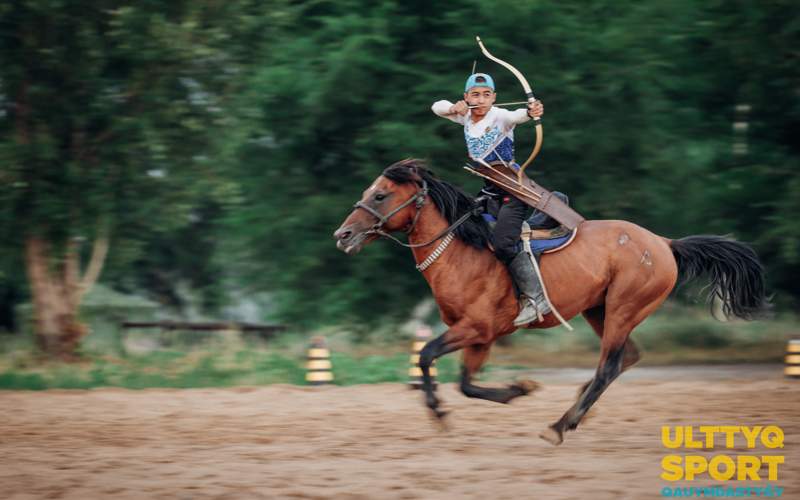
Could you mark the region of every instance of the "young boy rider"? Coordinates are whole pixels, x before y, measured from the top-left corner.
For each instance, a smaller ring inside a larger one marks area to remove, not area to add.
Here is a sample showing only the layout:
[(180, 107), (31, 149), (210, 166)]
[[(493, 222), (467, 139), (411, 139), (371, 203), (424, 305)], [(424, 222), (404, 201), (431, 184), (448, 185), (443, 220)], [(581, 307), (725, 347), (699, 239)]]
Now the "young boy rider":
[[(435, 114), (462, 125), (469, 156), (474, 161), (481, 160), (487, 163), (503, 162), (515, 168), (520, 168), (514, 161), (513, 129), (517, 125), (543, 115), (543, 104), (539, 101), (528, 104), (528, 108), (511, 111), (493, 106), (496, 100), (495, 86), (492, 78), (488, 74), (474, 73), (468, 79), (465, 86), (464, 99), (454, 104), (446, 100), (436, 101), (431, 108)], [(528, 212), (528, 206), (514, 196), (493, 186), (493, 191), (501, 193), (502, 203), (492, 237), (495, 254), (507, 267), (520, 293), (521, 310), (514, 323), (517, 327), (537, 321), (537, 311), (543, 315), (550, 311), (529, 257), (525, 251), (517, 252), (522, 224)]]

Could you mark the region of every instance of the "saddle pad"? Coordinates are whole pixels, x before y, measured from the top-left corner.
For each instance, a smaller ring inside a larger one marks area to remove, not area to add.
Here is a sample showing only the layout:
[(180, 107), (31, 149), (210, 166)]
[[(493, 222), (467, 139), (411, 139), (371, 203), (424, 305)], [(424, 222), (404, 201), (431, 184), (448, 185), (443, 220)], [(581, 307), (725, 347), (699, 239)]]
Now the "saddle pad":
[[(563, 233), (569, 231), (566, 227), (562, 226), (548, 215), (537, 210), (534, 210), (531, 216), (525, 221), (533, 228), (538, 232), (539, 230)], [(480, 214), (492, 229), (497, 222), (497, 218), (493, 215), (487, 212), (484, 212)], [(547, 236), (538, 235), (539, 239), (547, 239)]]
[(549, 239), (542, 239), (530, 240), (530, 245), (532, 252), (536, 254), (547, 253), (551, 253), (562, 249), (569, 245), (573, 240), (577, 232), (577, 227), (565, 235)]
[[(564, 248), (570, 244), (574, 238), (577, 232), (577, 227), (563, 235), (552, 238), (540, 239), (534, 239), (530, 240), (531, 250), (537, 254), (555, 252)], [(496, 222), (496, 218), (489, 214), (483, 212), (482, 216), (492, 229)], [(518, 250), (522, 250), (522, 240), (519, 241)], [(538, 230), (534, 230), (534, 232), (538, 232)]]

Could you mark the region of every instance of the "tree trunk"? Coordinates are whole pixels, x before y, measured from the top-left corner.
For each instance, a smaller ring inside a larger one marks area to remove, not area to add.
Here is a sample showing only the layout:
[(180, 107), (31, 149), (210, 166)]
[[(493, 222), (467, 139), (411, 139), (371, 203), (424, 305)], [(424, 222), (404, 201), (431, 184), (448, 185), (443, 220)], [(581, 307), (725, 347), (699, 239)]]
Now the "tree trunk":
[(64, 359), (74, 359), (76, 349), (82, 337), (88, 333), (88, 327), (78, 319), (78, 311), (82, 297), (91, 287), (99, 275), (108, 249), (108, 237), (99, 237), (95, 242), (87, 272), (83, 279), (79, 278), (80, 259), (76, 240), (70, 241), (66, 254), (60, 262), (55, 262), (49, 243), (38, 237), (29, 237), (26, 241), (26, 266), (29, 278), (34, 316), (34, 332), (38, 346), (49, 356)]

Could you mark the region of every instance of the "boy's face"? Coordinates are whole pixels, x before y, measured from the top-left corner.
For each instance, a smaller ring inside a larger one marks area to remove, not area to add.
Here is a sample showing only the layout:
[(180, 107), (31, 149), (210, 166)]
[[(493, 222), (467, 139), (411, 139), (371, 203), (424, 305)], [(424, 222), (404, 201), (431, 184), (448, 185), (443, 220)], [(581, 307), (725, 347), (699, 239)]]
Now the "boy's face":
[(486, 114), (494, 103), (496, 99), (496, 94), (490, 87), (471, 87), (464, 95), (464, 100), (471, 106), (478, 106), (471, 110), (473, 115), (482, 116)]

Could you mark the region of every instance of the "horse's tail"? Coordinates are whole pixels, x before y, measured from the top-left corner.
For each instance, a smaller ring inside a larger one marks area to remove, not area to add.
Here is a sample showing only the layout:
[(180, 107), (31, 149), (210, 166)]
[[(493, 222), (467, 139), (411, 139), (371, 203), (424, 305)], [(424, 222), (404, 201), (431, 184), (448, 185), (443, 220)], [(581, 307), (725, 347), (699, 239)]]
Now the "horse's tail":
[(754, 250), (748, 245), (723, 236), (707, 235), (697, 235), (669, 241), (678, 269), (678, 285), (707, 273), (710, 278), (712, 288), (708, 296), (709, 303), (716, 297), (722, 301), (722, 310), (726, 317), (734, 316), (744, 319), (754, 319), (768, 310), (769, 304), (765, 294), (764, 270)]

